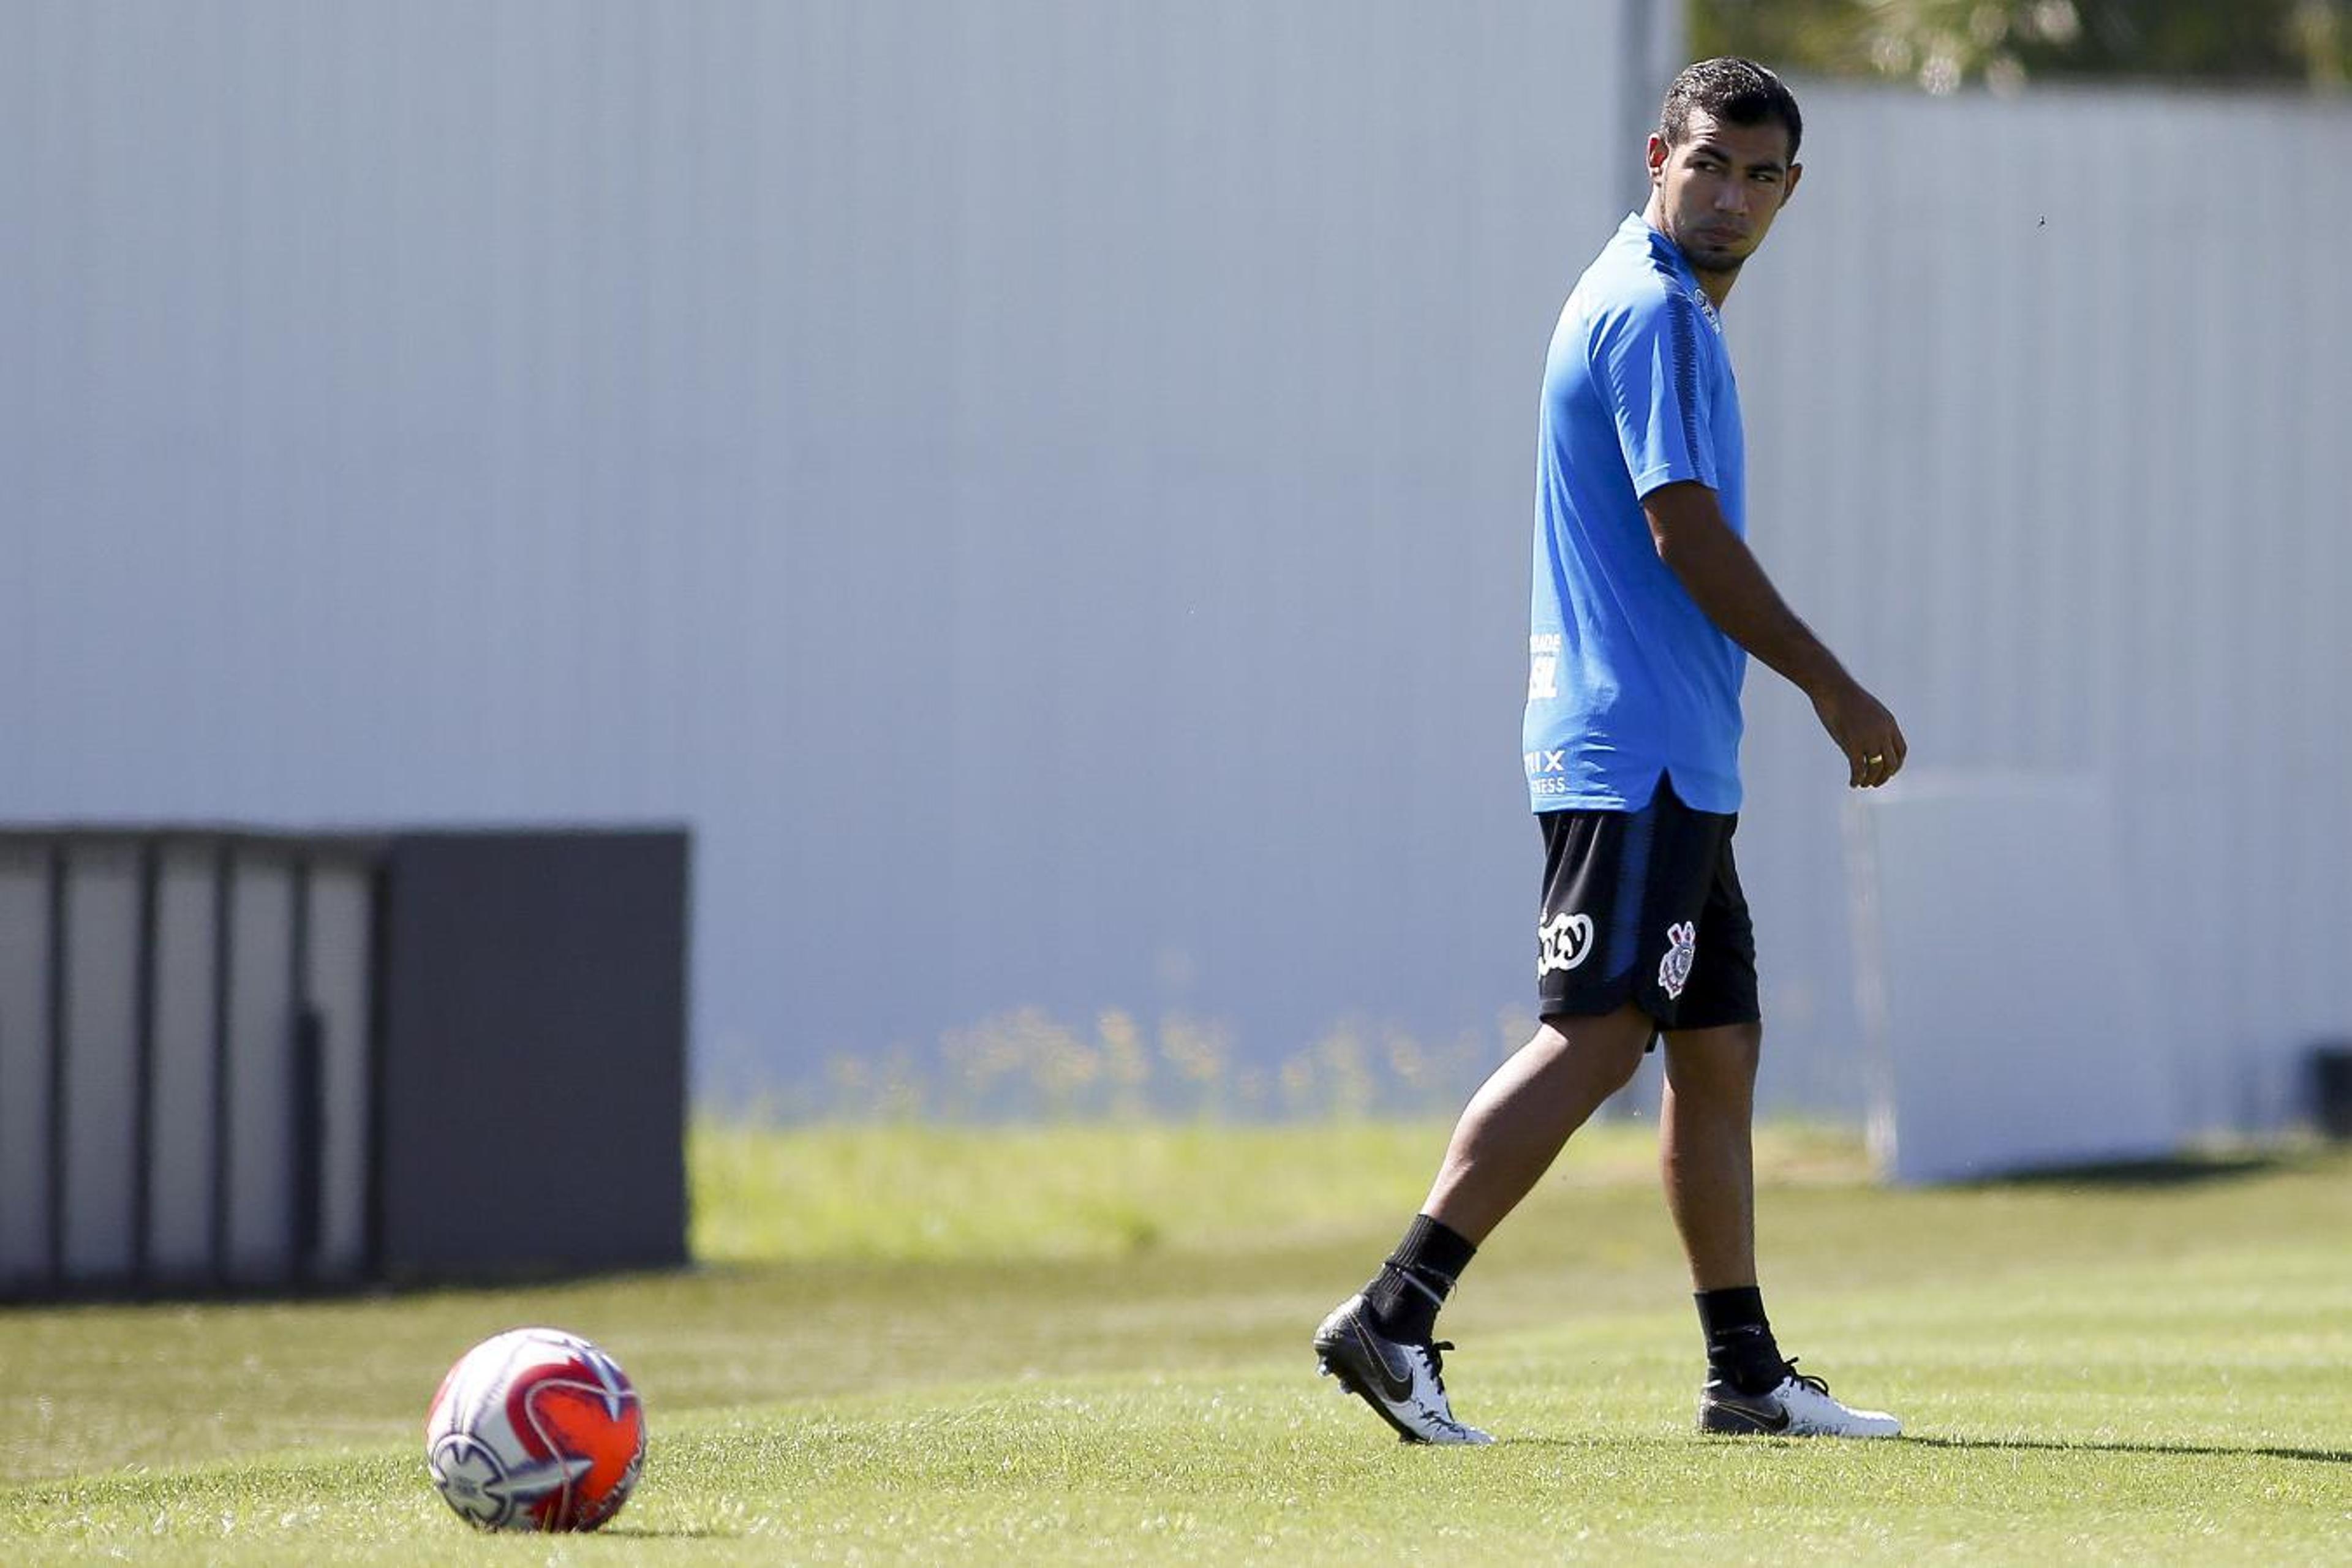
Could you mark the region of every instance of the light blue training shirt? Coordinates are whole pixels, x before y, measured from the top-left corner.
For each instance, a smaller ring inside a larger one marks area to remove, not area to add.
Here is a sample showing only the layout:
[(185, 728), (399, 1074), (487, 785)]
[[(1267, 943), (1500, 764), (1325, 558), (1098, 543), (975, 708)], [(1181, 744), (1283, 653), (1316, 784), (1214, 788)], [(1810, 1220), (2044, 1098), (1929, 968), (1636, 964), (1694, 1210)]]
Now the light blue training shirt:
[(1640, 499), (1667, 483), (1693, 479), (1714, 489), (1732, 531), (1745, 538), (1744, 443), (1737, 388), (1718, 314), (1677, 246), (1636, 214), (1627, 217), (1575, 286), (1562, 310), (1548, 354), (1540, 408), (1530, 624), (1530, 678), (1523, 727), (1524, 761), (1533, 809), (1642, 809), (1664, 773), (1685, 805), (1712, 814), (1738, 811), (1745, 651), (1714, 626), (1657, 553)]

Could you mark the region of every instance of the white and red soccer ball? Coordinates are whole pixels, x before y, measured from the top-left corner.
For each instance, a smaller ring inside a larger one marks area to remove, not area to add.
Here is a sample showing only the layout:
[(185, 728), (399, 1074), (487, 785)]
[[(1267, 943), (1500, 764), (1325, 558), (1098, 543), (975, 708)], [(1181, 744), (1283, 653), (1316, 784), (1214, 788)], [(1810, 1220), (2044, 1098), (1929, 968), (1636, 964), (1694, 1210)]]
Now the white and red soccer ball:
[(646, 1441), (642, 1405), (630, 1381), (612, 1357), (586, 1340), (554, 1329), (533, 1326), (500, 1333), (468, 1351), (446, 1375), (427, 1414), (425, 1438), (428, 1468), (436, 1487), (457, 1515), (481, 1529), (554, 1531), (595, 1530), (618, 1511), (639, 1478)]

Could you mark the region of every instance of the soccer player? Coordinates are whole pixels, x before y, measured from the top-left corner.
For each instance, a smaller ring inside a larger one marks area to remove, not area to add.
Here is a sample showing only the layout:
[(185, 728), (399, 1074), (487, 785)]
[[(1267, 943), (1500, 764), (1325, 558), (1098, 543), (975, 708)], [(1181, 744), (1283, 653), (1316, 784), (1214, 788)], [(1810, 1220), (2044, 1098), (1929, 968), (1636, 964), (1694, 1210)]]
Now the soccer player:
[(1742, 419), (1718, 310), (1800, 182), (1801, 110), (1777, 75), (1744, 58), (1692, 64), (1673, 81), (1646, 151), (1651, 189), (1645, 211), (1627, 217), (1574, 287), (1551, 339), (1541, 395), (1525, 770), (1546, 851), (1537, 948), (1538, 1031), (1478, 1089), (1461, 1117), (1423, 1209), (1372, 1280), (1329, 1314), (1312, 1340), (1321, 1365), (1411, 1442), (1479, 1445), (1491, 1437), (1454, 1417), (1443, 1381), (1434, 1318), (1479, 1245), (1539, 1180), (1570, 1136), (1664, 1037), (1661, 1161), (1666, 1200), (1688, 1258), (1708, 1361), (1696, 1421), (1705, 1432), (1893, 1436), (1895, 1418), (1843, 1405), (1778, 1348), (1757, 1285), (1750, 1131), (1761, 1035), (1752, 928), (1730, 847), (1739, 805), (1740, 683), (1750, 654), (1804, 690), (1858, 788), (1881, 786), (1903, 766), (1907, 747), (1895, 721), (1787, 606), (1747, 547)]

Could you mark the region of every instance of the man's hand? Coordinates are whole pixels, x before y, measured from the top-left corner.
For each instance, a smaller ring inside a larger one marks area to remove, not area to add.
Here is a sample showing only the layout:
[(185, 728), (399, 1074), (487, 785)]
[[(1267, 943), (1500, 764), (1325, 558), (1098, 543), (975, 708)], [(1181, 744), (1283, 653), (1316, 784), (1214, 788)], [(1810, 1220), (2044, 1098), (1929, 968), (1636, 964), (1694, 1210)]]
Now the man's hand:
[(1851, 786), (1872, 789), (1886, 783), (1903, 766), (1908, 746), (1892, 713), (1857, 682), (1841, 673), (1836, 679), (1825, 682), (1813, 696), (1815, 710), (1825, 730), (1849, 761)]
[(1902, 766), (1908, 748), (1891, 712), (1858, 683), (1786, 605), (1748, 548), (1724, 520), (1714, 490), (1697, 482), (1681, 481), (1654, 489), (1642, 501), (1660, 557), (1715, 625), (1746, 649), (1811, 696), (1822, 723), (1850, 762), (1850, 784), (1865, 788), (1885, 784)]

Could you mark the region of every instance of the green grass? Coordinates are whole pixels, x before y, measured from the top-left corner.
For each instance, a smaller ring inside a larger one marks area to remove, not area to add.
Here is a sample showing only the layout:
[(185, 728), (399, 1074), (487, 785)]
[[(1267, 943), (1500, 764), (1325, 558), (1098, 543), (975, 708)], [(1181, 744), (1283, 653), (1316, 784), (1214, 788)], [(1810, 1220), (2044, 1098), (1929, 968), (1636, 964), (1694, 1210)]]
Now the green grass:
[[(1427, 1125), (1107, 1126), (1005, 1132), (892, 1128), (696, 1135), (698, 1270), (548, 1288), (298, 1303), (0, 1311), (0, 1564), (109, 1560), (181, 1563), (1127, 1562), (1584, 1562), (2352, 1563), (2352, 1157), (2316, 1152), (2180, 1179), (1891, 1193), (1868, 1185), (1853, 1146), (1832, 1134), (1776, 1129), (1762, 1145), (1767, 1287), (1784, 1342), (1846, 1394), (1901, 1410), (1916, 1436), (1894, 1446), (1706, 1440), (1688, 1431), (1696, 1334), (1641, 1128), (1595, 1128), (1486, 1251), (1447, 1318), (1457, 1407), (1507, 1439), (1481, 1452), (1409, 1450), (1311, 1373), (1306, 1333), (1386, 1248), (1419, 1195), (1443, 1131)], [(654, 1436), (644, 1485), (611, 1531), (588, 1540), (474, 1538), (424, 1483), (418, 1426), (439, 1371), (469, 1342), (521, 1321), (553, 1321), (601, 1340), (646, 1394)]]

